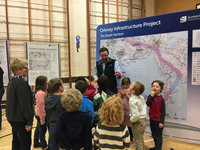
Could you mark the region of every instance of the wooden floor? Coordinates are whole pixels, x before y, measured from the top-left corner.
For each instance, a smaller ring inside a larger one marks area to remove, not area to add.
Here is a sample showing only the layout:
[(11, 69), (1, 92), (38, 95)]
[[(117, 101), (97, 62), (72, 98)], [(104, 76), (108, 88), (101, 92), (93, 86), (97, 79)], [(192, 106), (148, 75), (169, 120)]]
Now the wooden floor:
[[(2, 115), (3, 113), (2, 120), (2, 130), (0, 130), (0, 150), (11, 150), (11, 145), (12, 139), (11, 128), (9, 124), (6, 119), (5, 114), (5, 110), (2, 110)], [(170, 148), (173, 148), (175, 150), (200, 150), (200, 145), (196, 144), (188, 143), (166, 139), (164, 137), (163, 142), (163, 146), (162, 150), (173, 150)], [(154, 147), (154, 143), (152, 138), (148, 136), (144, 136), (145, 144), (145, 150), (150, 150), (148, 149)], [(135, 150), (135, 146), (134, 145), (130, 145), (132, 146), (127, 150)], [(42, 150), (42, 148), (33, 148), (32, 146), (32, 150)], [(33, 141), (33, 137), (35, 128), (34, 128), (33, 128), (32, 133), (32, 139)], [(35, 127), (36, 123), (36, 120), (34, 120), (34, 125), (32, 126)]]

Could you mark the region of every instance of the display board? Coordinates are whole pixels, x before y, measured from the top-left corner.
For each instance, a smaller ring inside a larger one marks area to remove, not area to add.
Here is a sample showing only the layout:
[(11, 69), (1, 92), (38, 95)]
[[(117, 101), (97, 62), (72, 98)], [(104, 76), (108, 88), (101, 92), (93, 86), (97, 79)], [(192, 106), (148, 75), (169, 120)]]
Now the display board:
[(26, 45), (26, 54), (28, 61), (28, 66), (29, 70), (28, 75), (28, 81), (30, 85), (35, 85), (35, 79), (40, 75), (42, 75), (47, 76), (48, 80), (49, 80), (53, 78), (58, 78), (60, 77), (59, 50), (59, 44), (53, 43), (43, 43), (27, 42)]
[(8, 83), (10, 78), (9, 73), (9, 69), (8, 54), (8, 50), (7, 41), (3, 40), (0, 40), (0, 65), (4, 72), (3, 77), (4, 86), (7, 86)]
[[(164, 133), (163, 136), (169, 138), (187, 141), (189, 142), (200, 143), (200, 121), (198, 115), (200, 112), (200, 103), (199, 99), (200, 95), (200, 85), (199, 87), (200, 79), (200, 54), (196, 52), (200, 51), (200, 10), (191, 10), (188, 11), (162, 15), (138, 19), (120, 22), (101, 25), (97, 27), (97, 50), (96, 54), (97, 62), (100, 58), (98, 50), (102, 47), (107, 47), (109, 50), (109, 56), (112, 58), (117, 60), (122, 70), (122, 76), (130, 77), (132, 82), (139, 81), (145, 85), (145, 90), (143, 94), (146, 100), (151, 91), (151, 84), (153, 80), (162, 80), (165, 85), (164, 89), (161, 94), (163, 95), (166, 103), (166, 112)], [(145, 133), (149, 135), (151, 134), (149, 127), (147, 127)]]

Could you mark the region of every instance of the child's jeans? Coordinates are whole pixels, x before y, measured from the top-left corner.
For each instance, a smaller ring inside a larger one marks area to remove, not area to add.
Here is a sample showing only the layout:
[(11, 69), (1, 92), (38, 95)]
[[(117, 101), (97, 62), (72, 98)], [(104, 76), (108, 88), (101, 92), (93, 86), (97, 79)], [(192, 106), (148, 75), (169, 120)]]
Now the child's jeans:
[(39, 137), (42, 147), (42, 148), (46, 148), (47, 147), (47, 143), (45, 137), (45, 136), (47, 129), (48, 124), (46, 119), (45, 118), (45, 122), (42, 126), (40, 122), (40, 117), (36, 115), (35, 114), (35, 118), (37, 119), (37, 124), (39, 127)]
[(36, 145), (40, 144), (39, 139), (39, 129), (38, 120), (37, 123), (34, 134), (34, 145)]
[(49, 127), (49, 146), (48, 144), (49, 149), (47, 150), (59, 150), (58, 141), (55, 135), (55, 127)]
[(162, 140), (163, 142), (162, 136), (163, 128), (159, 128), (159, 123), (161, 122), (157, 121), (154, 121), (150, 119), (150, 127), (152, 134), (153, 140), (154, 138), (155, 146), (155, 150), (161, 150), (162, 148)]

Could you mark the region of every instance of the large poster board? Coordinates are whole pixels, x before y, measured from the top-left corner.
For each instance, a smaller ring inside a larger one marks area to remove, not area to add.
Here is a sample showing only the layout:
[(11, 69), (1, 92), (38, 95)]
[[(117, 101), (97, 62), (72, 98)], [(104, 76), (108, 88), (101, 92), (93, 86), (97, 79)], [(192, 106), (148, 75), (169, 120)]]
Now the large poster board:
[(10, 78), (9, 74), (8, 55), (8, 50), (7, 41), (3, 40), (0, 40), (0, 65), (4, 72), (3, 78), (4, 86), (7, 86), (8, 83)]
[[(102, 47), (107, 47), (109, 50), (109, 56), (117, 60), (122, 70), (122, 76), (126, 76), (130, 77), (132, 82), (139, 81), (145, 85), (145, 90), (143, 94), (145, 100), (150, 93), (152, 80), (161, 80), (165, 83), (165, 87), (161, 94), (163, 95), (166, 103), (166, 112), (164, 133), (163, 136), (174, 139), (197, 143), (200, 143), (199, 136), (200, 138), (200, 120), (198, 118), (200, 111), (200, 103), (199, 99), (200, 95), (200, 86), (197, 84), (192, 84), (192, 53), (200, 51), (200, 40), (199, 36), (200, 26), (199, 28), (200, 20), (200, 10), (192, 10), (188, 11), (162, 15), (138, 19), (101, 25), (97, 29), (97, 45), (96, 54), (97, 62), (100, 58), (98, 50)], [(147, 127), (145, 133), (149, 135), (151, 134), (149, 127)], [(193, 69), (193, 75), (199, 76), (198, 72)]]
[(28, 81), (30, 85), (35, 85), (35, 79), (40, 75), (42, 75), (47, 76), (48, 80), (52, 79), (53, 78), (59, 78), (60, 76), (59, 54), (59, 44), (53, 43), (41, 43), (31, 42), (27, 42), (26, 45), (26, 55), (27, 55), (29, 71), (28, 76)]

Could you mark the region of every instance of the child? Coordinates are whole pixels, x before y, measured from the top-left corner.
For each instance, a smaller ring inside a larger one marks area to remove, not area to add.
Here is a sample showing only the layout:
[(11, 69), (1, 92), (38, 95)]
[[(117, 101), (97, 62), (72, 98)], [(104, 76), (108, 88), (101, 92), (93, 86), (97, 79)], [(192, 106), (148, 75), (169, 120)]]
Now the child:
[(91, 125), (91, 126), (93, 125), (94, 117), (94, 110), (92, 101), (91, 101), (86, 98), (88, 97), (84, 95), (87, 93), (88, 89), (88, 87), (85, 81), (79, 80), (81, 81), (79, 81), (75, 84), (75, 88), (81, 92), (83, 96), (83, 101), (82, 99), (81, 107), (80, 111), (86, 112), (90, 115)]
[(99, 87), (99, 91), (94, 97), (93, 103), (94, 109), (94, 126), (97, 126), (95, 125), (99, 122), (99, 118), (101, 111), (100, 113), (102, 103), (108, 98), (114, 94), (108, 90), (109, 81), (107, 77), (108, 76), (102, 75), (98, 78), (97, 82)]
[(130, 138), (128, 128), (127, 128), (125, 123), (123, 123), (123, 115), (124, 117), (123, 110), (123, 103), (121, 99), (116, 95), (114, 95), (106, 100), (103, 104), (101, 109), (101, 113), (100, 118), (101, 119), (96, 127), (96, 130), (94, 134), (94, 144), (100, 148), (101, 150), (108, 149), (124, 149), (130, 147)]
[(60, 114), (61, 113), (65, 111), (66, 110), (62, 107), (61, 100), (61, 95), (64, 89), (63, 84), (61, 80), (62, 79), (56, 78), (52, 78), (48, 83), (47, 93), (45, 96), (46, 101), (45, 102), (46, 117), (49, 124), (49, 146), (48, 146), (50, 150), (52, 149), (56, 149), (57, 150), (59, 148), (57, 138), (56, 140), (55, 133), (55, 129), (58, 118)]
[(38, 76), (36, 79), (35, 88), (36, 98), (36, 102), (35, 117), (37, 120), (37, 125), (39, 128), (39, 137), (41, 144), (42, 148), (45, 150), (49, 149), (48, 148), (47, 143), (45, 137), (45, 136), (47, 129), (46, 113), (45, 110), (44, 99), (47, 86), (47, 77), (45, 76)]
[(77, 77), (75, 83), (76, 83), (81, 80), (87, 83), (88, 89), (85, 95), (86, 96), (88, 97), (86, 98), (90, 100), (93, 101), (95, 90), (96, 92), (96, 89), (94, 85), (90, 83), (90, 81), (86, 78), (79, 76), (81, 77)]
[[(37, 120), (37, 124), (35, 128), (34, 135), (33, 147), (35, 148), (40, 147), (42, 147), (40, 142), (39, 139), (40, 138), (39, 135), (39, 124)], [(34, 114), (35, 116), (35, 109), (36, 101), (35, 96), (35, 92), (31, 89), (33, 101), (33, 106)]]
[(144, 92), (145, 88), (143, 84), (137, 81), (130, 86), (130, 90), (131, 94), (129, 101), (130, 117), (131, 127), (133, 135), (136, 148), (136, 150), (144, 150), (144, 144), (143, 135), (145, 131), (147, 123), (146, 122), (146, 116), (147, 112), (146, 111), (147, 107), (143, 96), (140, 95)]
[(127, 126), (129, 130), (130, 136), (130, 142), (131, 140), (130, 144), (133, 144), (133, 138), (132, 131), (130, 125), (130, 117), (129, 113), (130, 115), (129, 106), (129, 99), (131, 94), (129, 90), (131, 82), (129, 77), (124, 77), (122, 80), (121, 86), (123, 87), (121, 88), (119, 88), (118, 91), (118, 95), (121, 99), (122, 97), (123, 105), (124, 115), (124, 119), (123, 121)]
[(164, 125), (165, 113), (165, 101), (161, 94), (160, 93), (162, 92), (164, 85), (164, 83), (163, 82), (159, 80), (154, 80), (151, 85), (152, 87), (152, 91), (150, 95), (148, 97), (146, 103), (148, 107), (149, 105), (149, 111), (150, 123), (150, 127), (152, 134), (152, 136), (154, 140), (155, 146), (154, 148), (150, 148), (149, 150), (161, 150), (162, 148), (162, 134)]
[(65, 112), (61, 113), (57, 123), (56, 128), (55, 134), (59, 142), (60, 150), (79, 150), (83, 148), (86, 150), (91, 150), (92, 148), (92, 136), (91, 130), (90, 117), (88, 113), (80, 111), (82, 99), (82, 94), (76, 89), (70, 89), (69, 91), (63, 94), (62, 99), (61, 101), (66, 110)]

